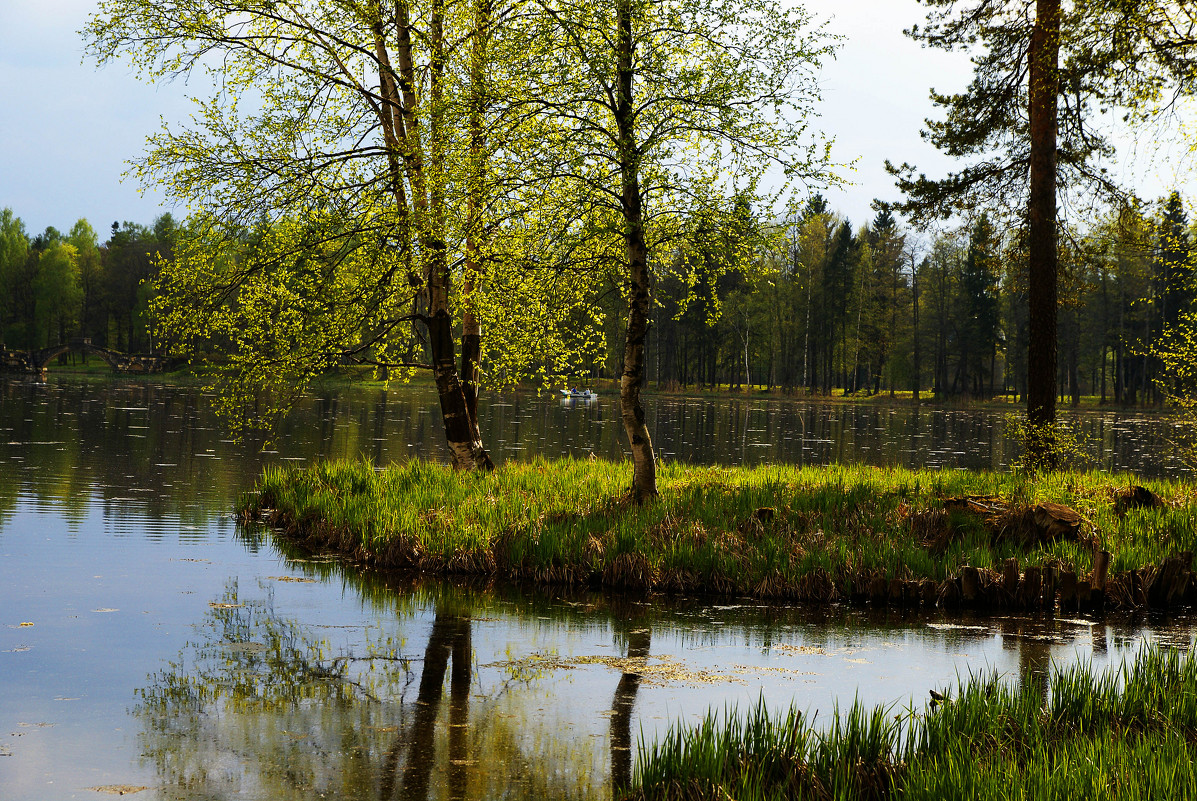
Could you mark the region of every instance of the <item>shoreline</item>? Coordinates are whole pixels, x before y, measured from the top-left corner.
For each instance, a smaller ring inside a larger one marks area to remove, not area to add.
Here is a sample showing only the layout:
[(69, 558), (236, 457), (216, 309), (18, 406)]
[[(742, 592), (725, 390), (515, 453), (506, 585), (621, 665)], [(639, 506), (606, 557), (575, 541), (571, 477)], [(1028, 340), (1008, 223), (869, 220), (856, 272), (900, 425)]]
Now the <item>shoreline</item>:
[(304, 468), (268, 468), (239, 506), (241, 522), (267, 524), (280, 536), (311, 551), (330, 552), (374, 568), (620, 590), (745, 597), (778, 602), (851, 602), (875, 606), (1001, 609), (1047, 613), (1177, 607), (1197, 603), (1197, 582), (1191, 559), (1197, 548), (1197, 482), (1151, 481), (1151, 506), (1140, 508), (1124, 495), (1133, 478), (1099, 473), (1063, 473), (1032, 478), (1015, 474), (836, 466), (802, 469), (785, 466), (738, 468), (663, 465), (660, 500), (638, 508), (623, 501), (627, 465), (599, 460), (539, 460), (501, 466), (492, 474), (455, 474), (446, 467), (416, 461), (378, 471), (363, 463), (335, 462)]

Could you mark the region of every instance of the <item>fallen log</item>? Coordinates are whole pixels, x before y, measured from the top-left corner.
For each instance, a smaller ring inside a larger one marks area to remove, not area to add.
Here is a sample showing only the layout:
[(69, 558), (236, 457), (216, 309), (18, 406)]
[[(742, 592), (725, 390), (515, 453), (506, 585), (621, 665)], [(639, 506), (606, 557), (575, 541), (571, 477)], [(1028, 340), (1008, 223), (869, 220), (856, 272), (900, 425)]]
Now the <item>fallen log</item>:
[(1013, 507), (991, 522), (992, 537), (994, 542), (1011, 541), (1026, 549), (1057, 541), (1080, 541), (1086, 538), (1086, 519), (1070, 507), (1052, 502), (1044, 502), (1033, 506)]

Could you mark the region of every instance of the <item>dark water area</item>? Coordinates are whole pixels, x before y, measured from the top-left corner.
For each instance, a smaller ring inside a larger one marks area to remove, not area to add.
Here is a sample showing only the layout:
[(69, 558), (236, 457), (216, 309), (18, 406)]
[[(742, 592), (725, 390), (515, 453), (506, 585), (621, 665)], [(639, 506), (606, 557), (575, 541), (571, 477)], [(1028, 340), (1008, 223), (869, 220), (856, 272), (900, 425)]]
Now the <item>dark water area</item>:
[[(199, 390), (152, 384), (53, 379), (46, 385), (0, 380), (0, 800), (100, 798), (122, 786), (139, 799), (607, 798), (633, 768), (636, 744), (715, 710), (795, 706), (826, 721), (838, 701), (922, 708), (928, 692), (982, 669), (1043, 682), (1051, 660), (1116, 663), (1148, 641), (1191, 648), (1194, 624), (1190, 617), (1033, 620), (823, 607), (770, 606), (727, 599), (644, 598), (499, 586), (464, 586), (378, 574), (300, 553), (236, 525), (230, 510), (265, 464), (362, 457), (378, 463), (445, 456), (434, 393), (423, 389), (339, 390), (316, 395), (292, 416), (272, 445), (230, 442)], [(701, 463), (862, 461), (883, 464), (1000, 467), (1010, 459), (997, 414), (832, 407), (782, 402), (657, 398), (647, 408), (653, 435), (665, 457)], [(620, 458), (623, 448), (614, 398), (583, 404), (517, 395), (488, 399), (484, 428), (499, 460), (571, 454)], [(1166, 421), (1095, 414), (1084, 419), (1099, 464), (1152, 476), (1176, 471), (1166, 457)]]

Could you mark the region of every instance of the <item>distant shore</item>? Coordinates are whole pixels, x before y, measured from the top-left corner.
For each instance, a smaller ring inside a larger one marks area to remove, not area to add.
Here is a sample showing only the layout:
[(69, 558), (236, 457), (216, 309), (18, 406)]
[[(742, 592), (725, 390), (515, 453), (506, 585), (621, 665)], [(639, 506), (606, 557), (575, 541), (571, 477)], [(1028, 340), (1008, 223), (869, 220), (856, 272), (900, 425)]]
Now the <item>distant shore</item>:
[(457, 474), (443, 466), (417, 461), (377, 471), (366, 463), (334, 462), (307, 468), (268, 468), (239, 506), (243, 522), (263, 522), (290, 541), (378, 568), (621, 589), (752, 597), (764, 600), (820, 602), (846, 601), (895, 606), (926, 605), (1052, 611), (1172, 607), (1197, 602), (1191, 555), (1197, 550), (1197, 483), (1159, 480), (1131, 493), (1132, 477), (1074, 471), (1033, 477), (1021, 474), (844, 466), (701, 467), (667, 464), (659, 471), (660, 500), (639, 507), (623, 500), (630, 466), (601, 460), (538, 460), (503, 465), (492, 474)]
[[(912, 391), (865, 393), (845, 393), (837, 388), (829, 394), (809, 394), (803, 391), (758, 385), (750, 388), (721, 385), (713, 387), (688, 386), (658, 387), (650, 381), (643, 391), (645, 396), (742, 400), (779, 400), (854, 406), (910, 408), (915, 405)], [(48, 377), (144, 379), (182, 385), (202, 384), (205, 380), (200, 369), (186, 367), (162, 373), (114, 373), (110, 367), (96, 357), (86, 364), (50, 365)], [(1023, 403), (1013, 395), (998, 395), (986, 398), (959, 396), (937, 397), (928, 390), (920, 395), (919, 407), (1016, 412), (1023, 410)], [(385, 382), (366, 375), (332, 372), (318, 378), (310, 387), (314, 390), (343, 387), (375, 388), (411, 386), (433, 388), (430, 376), (418, 376), (410, 382), (393, 381)], [(1061, 412), (1128, 411), (1145, 414), (1169, 414), (1168, 410), (1157, 406), (1117, 405), (1109, 398), (1103, 405), (1099, 396), (1081, 396), (1079, 405), (1073, 406), (1067, 401), (1057, 401)], [(619, 383), (611, 379), (573, 379), (571, 385), (596, 391), (601, 398), (619, 399)], [(537, 393), (555, 392), (561, 387), (521, 386), (501, 390), (484, 389), (481, 400), (510, 391)], [(18, 376), (22, 373), (10, 372), (2, 375)]]

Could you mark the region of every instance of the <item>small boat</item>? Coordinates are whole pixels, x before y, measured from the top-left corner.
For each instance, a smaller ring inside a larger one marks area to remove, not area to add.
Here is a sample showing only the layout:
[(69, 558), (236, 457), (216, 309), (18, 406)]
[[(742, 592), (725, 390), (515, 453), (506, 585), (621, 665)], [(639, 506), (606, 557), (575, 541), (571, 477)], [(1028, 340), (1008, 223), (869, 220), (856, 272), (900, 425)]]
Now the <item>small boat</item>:
[(597, 398), (597, 394), (589, 389), (582, 390), (572, 389), (561, 389), (559, 392), (562, 399), (590, 399)]

